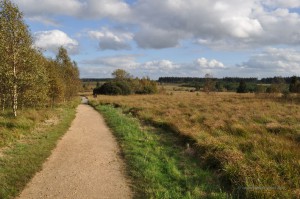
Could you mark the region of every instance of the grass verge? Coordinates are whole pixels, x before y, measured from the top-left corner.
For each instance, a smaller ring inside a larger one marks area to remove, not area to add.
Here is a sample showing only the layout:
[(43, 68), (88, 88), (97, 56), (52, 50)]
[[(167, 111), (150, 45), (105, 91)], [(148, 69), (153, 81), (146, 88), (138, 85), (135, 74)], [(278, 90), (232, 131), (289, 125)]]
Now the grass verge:
[(93, 104), (95, 109), (102, 113), (108, 125), (113, 131), (118, 140), (128, 166), (128, 173), (132, 178), (134, 189), (136, 193), (136, 198), (226, 198), (226, 194), (221, 192), (216, 179), (213, 174), (198, 167), (196, 159), (192, 157), (193, 150), (180, 145), (180, 139), (173, 134), (162, 129), (152, 127), (143, 125), (141, 126), (138, 120), (124, 114), (119, 110), (110, 106), (97, 105)]
[[(1, 148), (0, 165), (0, 198), (4, 199), (8, 199), (16, 197), (34, 175), (38, 171), (42, 168), (42, 164), (51, 153), (51, 151), (56, 145), (58, 139), (66, 132), (75, 116), (75, 108), (78, 104), (77, 102), (73, 102), (67, 105), (62, 105), (51, 110), (46, 110), (47, 114), (43, 111), (37, 111), (29, 110), (25, 111), (21, 119), (15, 119), (18, 121), (10, 121), (8, 117), (5, 123), (3, 122), (2, 128), (6, 130), (11, 127), (10, 132), (14, 135), (9, 139), (3, 138), (1, 139), (6, 141), (1, 143), (6, 143), (5, 148)], [(8, 124), (10, 123), (14, 125), (8, 127), (3, 124)], [(16, 125), (22, 123), (25, 125)], [(52, 118), (46, 118), (50, 116)], [(32, 119), (34, 118), (40, 118), (38, 119)]]

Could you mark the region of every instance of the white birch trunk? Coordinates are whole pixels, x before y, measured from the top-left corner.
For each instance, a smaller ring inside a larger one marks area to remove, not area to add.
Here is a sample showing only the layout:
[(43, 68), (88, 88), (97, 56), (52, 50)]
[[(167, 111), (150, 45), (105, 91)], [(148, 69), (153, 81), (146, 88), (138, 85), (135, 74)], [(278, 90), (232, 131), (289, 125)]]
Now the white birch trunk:
[(13, 66), (14, 79), (13, 92), (13, 113), (16, 118), (17, 116), (18, 100), (17, 85), (16, 78), (17, 80), (16, 67), (16, 54), (14, 51)]
[(5, 95), (2, 95), (3, 99), (2, 97), (2, 110), (4, 113), (5, 109), (6, 97)]
[(13, 112), (15, 117), (17, 117), (17, 113), (18, 103), (18, 97), (17, 88), (17, 84), (15, 83), (13, 91)]

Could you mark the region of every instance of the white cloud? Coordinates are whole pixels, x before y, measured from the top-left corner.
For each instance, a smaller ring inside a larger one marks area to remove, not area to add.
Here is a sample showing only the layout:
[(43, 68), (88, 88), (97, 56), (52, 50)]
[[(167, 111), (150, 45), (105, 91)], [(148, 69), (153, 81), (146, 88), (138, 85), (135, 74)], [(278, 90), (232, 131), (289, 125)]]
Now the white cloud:
[(41, 31), (34, 33), (34, 45), (37, 47), (42, 49), (43, 50), (48, 50), (55, 53), (56, 51), (57, 53), (58, 48), (62, 46), (66, 48), (70, 53), (75, 53), (77, 50), (78, 46), (78, 42), (75, 40), (71, 38), (65, 33), (59, 30), (52, 30), (50, 31)]
[(213, 76), (217, 75), (218, 76), (222, 73), (227, 69), (223, 63), (214, 59), (209, 60), (209, 59), (203, 57), (197, 59), (191, 64), (185, 64), (183, 68), (184, 69), (187, 71), (189, 71), (187, 74), (187, 76), (195, 76), (201, 77), (205, 75), (203, 74), (212, 74)]
[[(300, 0), (248, 0), (244, 1), (238, 0), (143, 0), (137, 0), (132, 4), (128, 4), (123, 0), (67, 0), (63, 1), (55, 0), (14, 0), (25, 13), (28, 18), (41, 21), (49, 25), (57, 25), (57, 21), (53, 20), (54, 16), (71, 16), (83, 19), (102, 19), (106, 18), (114, 22), (118, 26), (126, 26), (133, 25), (135, 34), (131, 36), (141, 48), (152, 48), (156, 49), (177, 47), (183, 39), (192, 39), (199, 42), (199, 44), (214, 48), (227, 49), (236, 49), (278, 45), (300, 45), (300, 15), (293, 8), (300, 8)], [(108, 49), (113, 46), (118, 49), (126, 49), (127, 45), (104, 34), (101, 48)], [(121, 37), (114, 32), (113, 32), (114, 36)]]
[(180, 68), (180, 64), (176, 64), (169, 60), (164, 60), (150, 61), (142, 63), (138, 63), (137, 58), (141, 55), (118, 55), (116, 56), (110, 56), (100, 57), (96, 59), (83, 61), (82, 64), (87, 65), (96, 65), (100, 66), (111, 67), (115, 69), (119, 68), (133, 70), (137, 69), (140, 70), (152, 70), (157, 72), (161, 71), (165, 71), (167, 70), (169, 71)]
[(180, 64), (175, 63), (169, 60), (158, 60), (154, 61), (150, 61), (142, 63), (141, 63), (133, 70), (132, 71), (133, 74), (140, 77), (146, 76), (150, 76), (152, 78), (157, 79), (162, 76), (174, 76), (174, 74), (178, 74), (177, 75), (181, 74), (182, 65)]
[(81, 17), (88, 18), (103, 18), (108, 17), (119, 20), (130, 15), (130, 6), (121, 0), (86, 0), (84, 6), (81, 11), (81, 15), (79, 14)]
[(229, 31), (228, 33), (234, 37), (237, 38), (248, 38), (255, 35), (260, 35), (263, 31), (263, 30), (259, 21), (257, 20), (247, 18), (239, 17), (232, 17), (230, 18), (223, 18), (221, 19), (221, 23), (222, 23), (227, 27)]
[[(140, 47), (155, 48), (175, 47), (182, 40), (188, 38), (204, 39), (207, 40), (216, 41), (226, 39), (238, 40), (241, 39), (248, 39), (251, 37), (255, 37), (263, 32), (260, 22), (252, 16), (252, 11), (257, 5), (254, 0), (244, 1), (242, 2), (238, 0), (220, 1), (215, 0), (207, 1), (185, 0), (168, 1), (152, 0), (146, 0), (142, 1), (138, 1), (133, 10), (134, 14), (138, 20), (137, 23), (141, 24), (140, 28), (141, 28), (136, 37), (135, 37)], [(157, 45), (161, 43), (166, 45)]]
[(252, 72), (256, 71), (255, 72), (261, 74), (257, 76), (270, 76), (279, 75), (284, 76), (299, 75), (300, 71), (300, 51), (294, 49), (276, 48), (267, 48), (262, 52), (254, 55), (249, 58), (251, 59), (238, 66), (241, 68), (247, 71)]
[(80, 11), (84, 5), (80, 0), (63, 0), (65, 1), (57, 0), (25, 0), (27, 1), (21, 0), (13, 0), (14, 4), (15, 2), (25, 14), (32, 17), (33, 16), (55, 15), (59, 14), (62, 15), (69, 15), (73, 16), (80, 12)]
[[(188, 38), (192, 38), (198, 41), (206, 41), (201, 45), (222, 49), (234, 49), (249, 48), (268, 45), (276, 45), (280, 44), (289, 45), (296, 45), (300, 44), (300, 28), (300, 19), (299, 15), (286, 8), (299, 7), (299, 0), (281, 1), (270, 1), (266, 3), (262, 0), (249, 0), (245, 1), (235, 0), (212, 0), (208, 1), (188, 0), (165, 1), (157, 0), (140, 0), (133, 6), (132, 11), (135, 18), (135, 23), (139, 25), (140, 29), (135, 38), (139, 46), (143, 48), (159, 48), (174, 47), (178, 45), (180, 41)], [(282, 6), (275, 9), (273, 6)]]
[(139, 67), (147, 70), (154, 70), (158, 72), (160, 71), (171, 70), (172, 70), (176, 69), (180, 67), (178, 64), (176, 64), (169, 60), (162, 60), (158, 61), (152, 61), (146, 62), (140, 65)]
[(109, 67), (114, 69), (121, 68), (127, 70), (125, 69), (130, 69), (135, 68), (139, 65), (136, 61), (138, 55), (117, 55), (115, 56), (108, 56), (96, 58), (97, 59), (87, 60), (83, 61), (82, 64), (92, 66), (96, 66)]
[(105, 50), (109, 49), (114, 50), (131, 49), (131, 47), (129, 43), (128, 42), (132, 40), (133, 36), (133, 34), (128, 32), (118, 31), (112, 31), (106, 28), (102, 28), (102, 30), (98, 31), (89, 31), (88, 34), (90, 38), (95, 39), (99, 41), (99, 46), (101, 50)]
[(264, 34), (255, 41), (263, 45), (273, 45), (280, 44), (295, 45), (299, 45), (300, 43), (300, 29), (295, 27), (300, 26), (300, 18), (299, 14), (295, 13), (290, 13), (288, 9), (277, 9), (273, 11), (268, 13), (261, 14), (258, 18), (261, 22), (262, 26), (264, 30)]
[(225, 69), (225, 65), (215, 59), (209, 60), (205, 58), (201, 58), (197, 60), (192, 63), (176, 63), (170, 60), (165, 59), (161, 60), (150, 61), (144, 62), (138, 62), (137, 60), (140, 55), (119, 55), (117, 56), (112, 56), (100, 57), (96, 59), (92, 60), (87, 60), (80, 63), (82, 65), (80, 68), (82, 78), (83, 77), (110, 77), (110, 75), (115, 69), (121, 68), (138, 77), (149, 76), (152, 78), (157, 79), (164, 76), (188, 76), (201, 77), (208, 73), (217, 74)]
[(180, 40), (190, 37), (203, 37), (202, 40), (206, 37), (217, 39), (223, 36), (243, 38), (260, 33), (261, 29), (259, 22), (255, 19), (249, 16), (255, 0), (250, 0), (246, 2), (241, 2), (238, 0), (219, 1), (215, 0), (208, 1), (188, 0), (175, 0), (171, 1), (151, 0), (138, 0), (134, 5), (130, 5), (121, 0), (65, 0), (62, 7), (61, 1), (55, 0), (30, 0), (26, 1), (18, 0), (14, 0), (26, 14), (30, 19), (38, 18), (47, 23), (54, 20), (50, 20), (49, 17), (59, 15), (75, 16), (81, 18), (93, 18), (98, 19), (109, 18), (121, 22), (125, 22), (137, 25), (140, 30), (134, 38), (141, 48), (164, 48), (177, 46)]
[(195, 62), (195, 65), (201, 67), (199, 68), (208, 69), (222, 68), (226, 68), (225, 67), (223, 63), (216, 60), (215, 59), (209, 60), (205, 58), (199, 58), (201, 59), (197, 59)]
[(137, 43), (139, 47), (147, 49), (148, 48), (160, 49), (165, 48), (174, 47), (178, 45), (179, 44), (179, 40), (182, 36), (180, 35), (180, 31), (174, 32), (168, 32), (170, 31), (164, 29), (160, 29), (153, 27), (144, 26), (135, 36), (134, 38)]
[(262, 2), (266, 5), (276, 7), (295, 8), (299, 8), (300, 6), (300, 1), (298, 0), (265, 0)]
[(107, 17), (117, 19), (120, 17), (124, 17), (130, 14), (130, 7), (126, 3), (121, 0), (63, 0), (65, 1), (57, 0), (13, 0), (13, 2), (17, 4), (20, 8), (25, 13), (27, 17), (41, 17), (41, 16), (49, 18), (56, 15), (60, 15), (71, 16), (81, 18), (92, 18), (101, 19)]
[(111, 77), (111, 73), (115, 70), (119, 68), (121, 68), (125, 70), (130, 72), (136, 68), (139, 64), (136, 60), (139, 55), (117, 55), (115, 56), (107, 56), (101, 57), (94, 59), (89, 60), (85, 60), (80, 63), (81, 67), (79, 67), (80, 71), (81, 77), (104, 78), (108, 78)]

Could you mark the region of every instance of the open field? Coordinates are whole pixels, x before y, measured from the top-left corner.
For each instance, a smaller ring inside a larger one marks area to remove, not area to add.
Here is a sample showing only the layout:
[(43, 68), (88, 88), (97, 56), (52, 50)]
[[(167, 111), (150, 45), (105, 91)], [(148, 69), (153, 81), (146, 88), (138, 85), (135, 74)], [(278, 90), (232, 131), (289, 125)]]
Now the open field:
[(236, 196), (251, 198), (273, 197), (286, 198), (300, 198), (300, 105), (296, 103), (286, 102), (272, 98), (259, 98), (252, 94), (217, 93), (208, 95), (203, 93), (175, 92), (169, 95), (127, 96), (98, 96), (97, 101), (91, 103), (110, 104), (121, 107), (124, 112), (136, 116), (140, 119), (154, 125), (164, 127), (169, 130), (189, 138), (191, 143), (196, 151), (196, 157), (202, 161), (198, 167), (209, 168), (218, 175), (224, 189), (231, 192)]

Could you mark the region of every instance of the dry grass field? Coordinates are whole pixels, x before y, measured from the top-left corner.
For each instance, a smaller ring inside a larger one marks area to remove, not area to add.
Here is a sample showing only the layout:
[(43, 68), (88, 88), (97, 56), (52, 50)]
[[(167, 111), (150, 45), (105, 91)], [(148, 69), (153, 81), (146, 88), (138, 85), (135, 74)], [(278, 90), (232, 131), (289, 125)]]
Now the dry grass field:
[(119, 106), (126, 112), (136, 116), (140, 119), (156, 125), (161, 125), (175, 132), (188, 137), (194, 144), (197, 156), (201, 161), (201, 166), (215, 171), (225, 189), (238, 196), (249, 198), (300, 198), (300, 104), (293, 102), (288, 102), (276, 99), (258, 97), (253, 94), (213, 93), (209, 94), (186, 92), (174, 92), (170, 94), (150, 95), (118, 96), (100, 96), (91, 103), (111, 104)]

